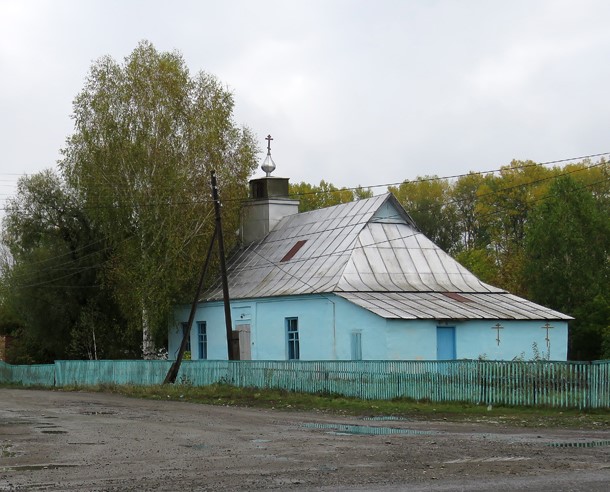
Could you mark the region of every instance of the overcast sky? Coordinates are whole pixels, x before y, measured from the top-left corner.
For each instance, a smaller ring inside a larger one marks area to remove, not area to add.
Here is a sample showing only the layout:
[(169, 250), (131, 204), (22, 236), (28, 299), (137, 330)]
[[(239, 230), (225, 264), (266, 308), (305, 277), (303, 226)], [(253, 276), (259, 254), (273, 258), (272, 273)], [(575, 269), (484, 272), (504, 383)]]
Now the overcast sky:
[(235, 122), (249, 126), (259, 138), (262, 151), (268, 132), (274, 137), (272, 152), (277, 168), (275, 175), (317, 184), (322, 178), (338, 186), (372, 185), (397, 182), (423, 175), (449, 175), (497, 168), (515, 159), (532, 159), (539, 162), (610, 151), (610, 3), (606, 0), (479, 0), (302, 0), (192, 0), (0, 0), (0, 203), (15, 191), (16, 178), (56, 165), (61, 147), (72, 130), (72, 99), (81, 90), (92, 61), (106, 54), (122, 61), (143, 38), (152, 42), (159, 51), (180, 50), (192, 72), (203, 70), (215, 75), (235, 93)]

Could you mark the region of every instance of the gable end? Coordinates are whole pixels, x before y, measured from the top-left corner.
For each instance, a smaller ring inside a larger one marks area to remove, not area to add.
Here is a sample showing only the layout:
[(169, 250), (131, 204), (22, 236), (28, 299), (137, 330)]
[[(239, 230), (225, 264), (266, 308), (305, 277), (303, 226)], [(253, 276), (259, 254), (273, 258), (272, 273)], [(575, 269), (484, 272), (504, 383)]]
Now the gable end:
[(419, 229), (411, 217), (396, 198), (390, 192), (387, 196), (385, 201), (380, 205), (371, 218), (369, 222), (380, 223), (405, 224), (420, 232)]

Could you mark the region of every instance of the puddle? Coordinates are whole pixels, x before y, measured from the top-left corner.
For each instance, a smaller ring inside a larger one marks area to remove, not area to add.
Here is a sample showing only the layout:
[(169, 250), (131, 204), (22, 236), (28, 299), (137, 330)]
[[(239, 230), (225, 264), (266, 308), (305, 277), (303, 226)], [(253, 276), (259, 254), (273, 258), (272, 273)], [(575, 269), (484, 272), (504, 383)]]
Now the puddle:
[(33, 471), (51, 469), (67, 468), (72, 467), (76, 467), (80, 465), (72, 464), (49, 464), (47, 465), (24, 465), (20, 466), (0, 467), (0, 472), (6, 472)]
[(42, 433), (49, 434), (66, 434), (69, 432), (62, 430), (43, 430)]
[(548, 443), (547, 446), (554, 447), (563, 447), (570, 448), (574, 447), (581, 448), (597, 447), (604, 446), (610, 446), (610, 440), (595, 440), (593, 441), (586, 441), (564, 442), (558, 442)]
[(81, 415), (115, 415), (116, 413), (117, 412), (109, 411), (87, 411), (85, 412), (80, 412)]
[(407, 435), (427, 435), (438, 434), (434, 431), (422, 431), (409, 429), (386, 427), (356, 425), (336, 424), (303, 423), (302, 427), (314, 429), (327, 429), (335, 433), (351, 435), (392, 435), (396, 434)]
[(410, 419), (408, 419), (403, 417), (395, 416), (375, 416), (373, 417), (363, 417), (362, 420), (375, 421), (406, 421)]
[(254, 439), (250, 441), (253, 443), (267, 443), (271, 442), (271, 440), (265, 439)]
[(477, 463), (503, 462), (527, 461), (533, 459), (530, 457), (525, 457), (513, 456), (503, 457), (493, 456), (495, 457), (471, 458), (462, 458), (453, 460), (445, 461), (444, 464), (454, 464)]

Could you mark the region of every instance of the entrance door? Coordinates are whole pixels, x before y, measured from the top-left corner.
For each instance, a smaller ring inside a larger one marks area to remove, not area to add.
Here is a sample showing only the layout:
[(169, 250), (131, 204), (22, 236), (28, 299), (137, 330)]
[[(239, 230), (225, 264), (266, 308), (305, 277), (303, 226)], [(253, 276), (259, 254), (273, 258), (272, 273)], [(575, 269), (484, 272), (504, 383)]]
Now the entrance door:
[(455, 327), (437, 327), (437, 360), (456, 360), (456, 355), (455, 332)]
[(243, 323), (243, 322), (235, 325), (235, 331), (237, 331), (239, 335), (239, 360), (251, 360), (251, 333), (250, 329), (251, 327), (250, 323)]

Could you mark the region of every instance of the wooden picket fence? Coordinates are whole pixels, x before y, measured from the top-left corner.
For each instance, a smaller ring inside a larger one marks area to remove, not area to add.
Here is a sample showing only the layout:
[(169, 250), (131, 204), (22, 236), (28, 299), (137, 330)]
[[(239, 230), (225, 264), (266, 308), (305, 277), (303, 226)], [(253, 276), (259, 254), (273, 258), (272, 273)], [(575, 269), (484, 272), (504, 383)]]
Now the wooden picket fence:
[[(183, 361), (177, 383), (204, 386), (219, 383), (224, 383), (240, 387), (266, 388), (311, 393), (334, 394), (365, 399), (388, 399), (403, 398), (441, 402), (467, 402), (481, 404), (589, 409), (598, 408), (610, 408), (610, 361), (576, 362), (539, 361), (533, 362), (483, 361), (461, 360), (457, 361), (205, 361)], [(116, 360), (90, 361), (65, 360), (46, 365), (8, 365), (0, 362), (0, 382), (42, 387), (85, 386), (108, 384), (161, 385), (172, 361)]]

